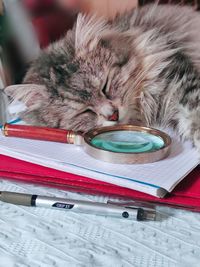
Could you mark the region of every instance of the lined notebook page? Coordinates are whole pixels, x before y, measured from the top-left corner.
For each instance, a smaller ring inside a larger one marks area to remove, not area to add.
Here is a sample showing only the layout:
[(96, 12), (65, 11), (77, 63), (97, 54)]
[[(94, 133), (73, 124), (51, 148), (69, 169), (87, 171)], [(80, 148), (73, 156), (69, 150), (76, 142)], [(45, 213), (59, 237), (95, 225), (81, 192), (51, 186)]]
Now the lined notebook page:
[(148, 193), (154, 195), (159, 195), (159, 188), (162, 188), (169, 192), (194, 168), (198, 165), (199, 161), (197, 152), (192, 147), (190, 143), (182, 143), (175, 138), (173, 140), (172, 151), (168, 158), (158, 162), (149, 164), (125, 165), (107, 163), (94, 159), (86, 154), (82, 149), (83, 148), (77, 146), (57, 143), (11, 138), (7, 138), (1, 135), (0, 136), (0, 153), (45, 166), (89, 177), (95, 179), (109, 182), (114, 184)]

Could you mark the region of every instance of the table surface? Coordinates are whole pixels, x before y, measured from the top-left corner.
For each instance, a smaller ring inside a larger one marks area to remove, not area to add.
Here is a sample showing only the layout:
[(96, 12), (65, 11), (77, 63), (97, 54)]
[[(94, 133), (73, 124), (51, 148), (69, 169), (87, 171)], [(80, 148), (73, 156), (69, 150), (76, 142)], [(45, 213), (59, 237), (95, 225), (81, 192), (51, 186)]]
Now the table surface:
[[(0, 202), (0, 267), (49, 267), (53, 266), (58, 267), (76, 266), (81, 267), (108, 267), (176, 267), (200, 267), (200, 214), (179, 210), (160, 207), (159, 210), (163, 215), (159, 221), (151, 222), (138, 222), (101, 216), (89, 215), (83, 215), (72, 212), (51, 209), (17, 206)], [(11, 182), (0, 179), (0, 190), (5, 190), (25, 193), (81, 199), (106, 202), (108, 198), (72, 193), (50, 188)]]

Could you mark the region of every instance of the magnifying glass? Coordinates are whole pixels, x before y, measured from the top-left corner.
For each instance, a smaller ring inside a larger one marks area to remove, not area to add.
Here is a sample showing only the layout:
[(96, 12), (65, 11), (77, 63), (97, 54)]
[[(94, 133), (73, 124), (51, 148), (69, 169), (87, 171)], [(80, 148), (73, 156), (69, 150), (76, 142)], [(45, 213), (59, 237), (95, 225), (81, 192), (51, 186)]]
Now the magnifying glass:
[(2, 130), (3, 134), (8, 137), (15, 137), (32, 139), (65, 143), (78, 145), (82, 146), (85, 152), (96, 159), (112, 163), (125, 164), (131, 164), (150, 163), (161, 160), (169, 155), (171, 147), (171, 139), (169, 135), (159, 130), (151, 128), (131, 125), (119, 125), (94, 129), (84, 134), (77, 132), (60, 129), (48, 128), (23, 125), (17, 125), (5, 124)]

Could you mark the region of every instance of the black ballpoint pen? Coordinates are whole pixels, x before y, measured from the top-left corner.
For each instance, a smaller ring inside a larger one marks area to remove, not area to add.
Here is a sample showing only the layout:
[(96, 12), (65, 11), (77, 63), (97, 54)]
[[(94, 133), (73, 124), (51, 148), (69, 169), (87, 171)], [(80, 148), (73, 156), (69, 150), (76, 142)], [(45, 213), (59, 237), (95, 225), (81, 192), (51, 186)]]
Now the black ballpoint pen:
[(74, 212), (78, 212), (87, 214), (91, 214), (102, 215), (121, 218), (141, 221), (150, 220), (156, 220), (156, 209), (146, 209), (142, 207), (135, 207), (133, 208), (124, 206), (120, 206), (113, 204), (88, 201), (60, 198), (44, 196), (35, 195), (18, 193), (5, 191), (1, 191), (0, 194), (0, 201), (1, 201), (17, 205), (42, 207), (62, 209), (63, 210), (70, 210)]

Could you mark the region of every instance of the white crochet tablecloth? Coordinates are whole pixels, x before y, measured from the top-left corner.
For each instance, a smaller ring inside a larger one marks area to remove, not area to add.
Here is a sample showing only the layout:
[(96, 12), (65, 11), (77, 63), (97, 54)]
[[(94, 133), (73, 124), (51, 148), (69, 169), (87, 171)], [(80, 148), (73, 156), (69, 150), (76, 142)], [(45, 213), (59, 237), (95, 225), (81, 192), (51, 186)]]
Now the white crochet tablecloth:
[[(0, 267), (66, 267), (70, 266), (85, 267), (127, 267), (200, 267), (200, 214), (166, 208), (158, 208), (164, 215), (160, 221), (154, 222), (137, 222), (128, 220), (90, 215), (86, 215), (70, 212), (51, 209), (16, 206), (0, 202)], [(0, 180), (0, 190), (7, 190), (35, 194), (91, 200), (102, 201), (108, 201), (103, 197), (96, 197), (71, 193), (55, 189), (51, 189), (37, 186)]]

